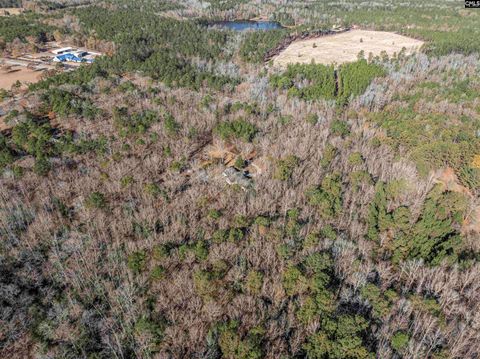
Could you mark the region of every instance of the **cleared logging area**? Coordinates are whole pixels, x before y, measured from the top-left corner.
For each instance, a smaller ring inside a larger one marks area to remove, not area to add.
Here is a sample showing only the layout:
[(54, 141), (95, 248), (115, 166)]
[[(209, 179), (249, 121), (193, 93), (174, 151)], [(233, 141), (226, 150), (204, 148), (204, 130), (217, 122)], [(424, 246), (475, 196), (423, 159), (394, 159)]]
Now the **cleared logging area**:
[(390, 56), (406, 48), (407, 54), (418, 50), (425, 42), (390, 32), (360, 30), (357, 29), (342, 33), (295, 42), (289, 45), (286, 49), (273, 59), (273, 62), (276, 67), (285, 67), (289, 64), (296, 63), (308, 64), (313, 61), (318, 64), (323, 64), (327, 65), (335, 63), (340, 64), (357, 60), (357, 55), (363, 50), (367, 58), (371, 52), (375, 56), (379, 55), (384, 51)]
[(13, 85), (19, 81), (23, 83), (34, 83), (39, 81), (42, 74), (42, 71), (35, 70), (26, 68), (26, 67), (19, 66), (17, 67), (13, 67), (9, 69), (0, 69), (0, 89), (10, 90)]

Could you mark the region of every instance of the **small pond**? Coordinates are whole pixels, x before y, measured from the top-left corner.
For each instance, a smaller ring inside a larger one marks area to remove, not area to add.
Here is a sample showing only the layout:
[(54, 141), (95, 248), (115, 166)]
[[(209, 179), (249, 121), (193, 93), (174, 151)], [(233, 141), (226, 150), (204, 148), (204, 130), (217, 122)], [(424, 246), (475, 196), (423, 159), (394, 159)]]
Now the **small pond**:
[(272, 30), (284, 28), (278, 22), (270, 21), (259, 21), (239, 20), (236, 21), (220, 21), (210, 22), (208, 26), (214, 26), (233, 30), (237, 31), (256, 30), (254, 31), (263, 30)]

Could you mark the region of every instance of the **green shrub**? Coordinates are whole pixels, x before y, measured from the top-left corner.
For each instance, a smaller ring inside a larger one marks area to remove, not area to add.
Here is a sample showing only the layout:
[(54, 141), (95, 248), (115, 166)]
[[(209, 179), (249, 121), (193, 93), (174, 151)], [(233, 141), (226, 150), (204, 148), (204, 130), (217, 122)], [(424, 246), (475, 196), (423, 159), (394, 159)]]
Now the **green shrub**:
[[(325, 252), (316, 252), (306, 257), (303, 263), (304, 268), (308, 273), (319, 274), (323, 272), (329, 272), (333, 265), (333, 261), (330, 254)], [(330, 279), (327, 279), (327, 283), (328, 281)]]
[(373, 318), (377, 319), (381, 319), (385, 317), (389, 314), (391, 307), (392, 303), (384, 296), (379, 287), (378, 287), (373, 284), (369, 283), (361, 289), (361, 294), (363, 298), (368, 300), (369, 303), (372, 308), (372, 314)]
[(17, 125), (12, 129), (12, 141), (14, 145), (37, 158), (44, 158), (58, 154), (57, 148), (54, 146), (53, 135), (54, 131), (49, 123), (42, 123), (38, 122), (34, 119), (29, 119), (27, 121)]
[(218, 210), (214, 209), (210, 209), (212, 210), (209, 210), (208, 215), (209, 218), (216, 220), (222, 217), (222, 212)]
[(0, 89), (0, 102), (8, 98), (9, 96), (10, 98), (10, 94), (7, 90), (3, 89)]
[(212, 268), (211, 272), (212, 278), (216, 280), (221, 279), (226, 275), (229, 269), (229, 267), (228, 263), (223, 260), (216, 260), (216, 261), (212, 263)]
[(325, 225), (321, 230), (321, 232), (322, 236), (333, 241), (337, 239), (337, 234), (333, 227), (330, 225)]
[(472, 168), (468, 165), (463, 165), (460, 170), (458, 175), (461, 182), (461, 183), (469, 188), (474, 189), (474, 190), (480, 188), (480, 168)]
[(181, 127), (179, 123), (176, 122), (174, 118), (171, 114), (166, 114), (164, 120), (164, 127), (167, 134), (171, 136), (176, 135), (179, 131)]
[(408, 334), (404, 332), (400, 331), (396, 333), (392, 336), (391, 343), (391, 347), (396, 351), (400, 352), (407, 347), (410, 340), (410, 338)]
[(292, 155), (290, 155), (284, 158), (285, 159), (278, 160), (276, 170), (274, 176), (274, 178), (282, 181), (286, 181), (290, 179), (292, 177), (294, 170), (298, 165), (299, 164), (299, 160), (296, 156)]
[(227, 240), (228, 236), (228, 230), (223, 229), (219, 229), (214, 232), (212, 236), (212, 241), (215, 243), (221, 243)]
[(411, 213), (407, 207), (400, 206), (392, 213), (387, 211), (387, 192), (393, 199), (398, 191), (391, 188), (398, 188), (396, 184), (392, 187), (380, 182), (376, 186), (375, 196), (370, 206), (367, 219), (368, 227), (368, 238), (378, 241), (380, 233), (394, 229), (393, 242), (390, 248), (393, 252), (392, 260), (396, 263), (408, 259), (421, 259), (432, 265), (439, 265), (442, 261), (446, 260), (450, 263), (457, 261), (462, 251), (462, 235), (458, 229), (462, 222), (466, 207), (466, 200), (463, 194), (451, 192), (445, 192), (440, 185), (435, 186), (425, 200), (420, 217), (416, 223), (411, 223)]
[(164, 267), (160, 266), (155, 266), (157, 267), (154, 267), (150, 275), (150, 277), (154, 280), (160, 280), (164, 278), (165, 277), (165, 273), (166, 271)]
[(297, 237), (298, 234), (300, 230), (300, 223), (299, 219), (300, 213), (298, 209), (289, 209), (286, 214), (287, 215), (285, 227), (285, 231), (288, 236), (293, 237)]
[(147, 256), (145, 251), (141, 250), (133, 253), (128, 256), (128, 260), (127, 262), (128, 268), (134, 272), (135, 273), (140, 273), (145, 269), (147, 262)]
[(167, 258), (170, 253), (170, 249), (168, 245), (157, 245), (153, 247), (153, 250), (152, 255), (155, 260), (162, 260), (166, 258)]
[(159, 323), (147, 317), (143, 316), (137, 320), (135, 324), (134, 331), (135, 336), (142, 339), (143, 343), (147, 342), (145, 349), (149, 356), (154, 353), (158, 352), (159, 348), (164, 336), (164, 329), (165, 325), (163, 323)]
[(193, 275), (193, 279), (196, 291), (204, 300), (208, 300), (212, 298), (215, 294), (217, 290), (216, 285), (213, 278), (212, 273), (202, 270), (197, 270)]
[(199, 240), (192, 244), (184, 244), (179, 247), (179, 256), (181, 260), (185, 259), (187, 254), (192, 252), (194, 256), (197, 261), (203, 261), (207, 259), (209, 251), (208, 252), (208, 247), (205, 241), (201, 240)]
[(143, 238), (145, 239), (151, 236), (152, 234), (157, 233), (161, 231), (163, 227), (159, 221), (157, 221), (153, 224), (151, 224), (145, 221), (144, 222), (140, 222), (134, 221), (132, 224), (133, 234), (138, 238)]
[(197, 261), (203, 261), (207, 259), (209, 252), (208, 247), (205, 241), (199, 240), (192, 246), (192, 250), (194, 254)]
[(309, 124), (314, 125), (316, 125), (318, 121), (318, 115), (313, 113), (311, 113), (307, 115), (306, 120)]
[(373, 137), (370, 141), (370, 145), (374, 148), (379, 148), (381, 146), (382, 142), (378, 137)]
[(107, 202), (104, 194), (96, 191), (92, 193), (87, 197), (86, 202), (86, 206), (90, 208), (103, 209), (107, 208)]
[(248, 274), (245, 281), (245, 287), (247, 291), (248, 292), (252, 294), (258, 294), (261, 290), (263, 283), (263, 276), (261, 272), (251, 270)]
[(369, 352), (362, 337), (362, 333), (367, 329), (368, 323), (362, 316), (341, 315), (334, 320), (328, 319), (324, 321), (322, 330), (310, 336), (307, 342), (304, 346), (308, 358), (352, 359), (369, 359), (373, 357), (373, 353)]
[(138, 90), (137, 86), (130, 81), (125, 81), (116, 88), (119, 90), (119, 91), (127, 93), (128, 92), (133, 92), (137, 90)]
[(363, 158), (361, 154), (362, 153), (357, 152), (353, 152), (355, 153), (350, 154), (348, 158), (348, 162), (352, 165), (361, 165), (363, 162)]
[(294, 266), (290, 266), (284, 272), (282, 281), (285, 291), (288, 296), (292, 296), (303, 293), (308, 289), (308, 281), (307, 279), (298, 268)]
[(71, 217), (71, 213), (70, 209), (61, 199), (57, 197), (53, 197), (52, 200), (53, 207), (58, 211), (63, 218), (69, 218)]
[(46, 176), (50, 171), (52, 167), (50, 162), (48, 158), (43, 157), (39, 157), (35, 160), (34, 167), (34, 172), (39, 175), (42, 176)]
[(124, 137), (140, 135), (146, 133), (149, 128), (155, 123), (159, 121), (159, 116), (155, 111), (147, 110), (143, 112), (130, 115), (129, 116), (127, 108), (121, 107), (123, 108), (115, 108), (113, 112), (113, 119), (116, 126), (121, 136)]
[(134, 183), (134, 179), (133, 176), (125, 176), (120, 179), (120, 184), (122, 188), (125, 188), (130, 186)]
[(319, 311), (317, 303), (313, 297), (309, 296), (310, 297), (306, 297), (304, 301), (298, 310), (297, 309), (296, 315), (298, 319), (303, 325), (307, 325), (311, 323), (319, 318)]
[(162, 150), (162, 153), (164, 157), (171, 157), (173, 153), (170, 147), (168, 146), (164, 146)]
[(436, 299), (432, 298), (425, 298), (419, 295), (413, 295), (409, 297), (409, 299), (415, 309), (425, 313), (428, 313), (433, 316), (443, 321), (444, 319), (444, 314), (441, 306)]
[(172, 162), (169, 167), (171, 171), (179, 173), (186, 169), (186, 164), (184, 160), (184, 159), (181, 160)]
[(303, 247), (306, 249), (313, 248), (317, 246), (320, 242), (320, 237), (318, 233), (309, 233), (305, 238), (303, 243)]
[(53, 111), (58, 115), (63, 116), (70, 114), (80, 114), (77, 107), (74, 104), (78, 101), (77, 96), (69, 92), (55, 88), (54, 89), (50, 89), (42, 95), (42, 99), (44, 102), (44, 112)]
[(243, 338), (239, 335), (238, 324), (236, 321), (230, 321), (220, 327), (220, 334), (218, 342), (222, 353), (222, 357), (226, 358), (247, 359), (258, 359), (262, 358), (261, 342), (264, 331), (257, 328), (253, 329)]
[(294, 249), (290, 246), (286, 244), (282, 243), (276, 247), (276, 250), (277, 254), (281, 259), (286, 260), (290, 259), (294, 254)]
[(207, 109), (209, 108), (211, 103), (213, 103), (214, 99), (210, 94), (206, 94), (201, 100), (199, 104), (200, 106), (201, 107)]
[(161, 196), (165, 199), (166, 199), (167, 201), (168, 197), (165, 191), (161, 189), (161, 188), (158, 184), (154, 183), (149, 183), (144, 186), (144, 191), (150, 196), (157, 198)]
[(228, 241), (231, 242), (237, 242), (243, 239), (244, 237), (244, 232), (239, 228), (231, 228), (228, 232)]
[(108, 150), (108, 143), (109, 145), (108, 139), (104, 136), (100, 136), (96, 139), (86, 138), (81, 138), (75, 141), (68, 139), (66, 148), (67, 147), (65, 151), (74, 153), (79, 154), (85, 154), (91, 152), (93, 152), (98, 155), (104, 155)]
[(382, 182), (378, 182), (376, 185), (376, 190), (374, 199), (370, 205), (367, 220), (369, 226), (367, 236), (370, 239), (376, 241), (379, 239), (379, 234), (384, 231), (393, 226), (392, 216), (387, 212), (387, 199), (385, 191), (385, 184)]
[(7, 141), (6, 137), (1, 134), (0, 135), (0, 170), (14, 162), (14, 153), (13, 151), (8, 144)]
[(358, 191), (361, 188), (362, 184), (366, 185), (370, 185), (374, 183), (369, 173), (366, 171), (360, 170), (362, 171), (355, 171), (350, 173), (350, 180), (352, 187), (354, 191)]
[(228, 122), (222, 122), (216, 125), (213, 132), (224, 140), (240, 139), (246, 142), (251, 142), (257, 132), (257, 128), (252, 124), (242, 119), (239, 119)]
[(240, 170), (243, 169), (246, 165), (246, 161), (240, 156), (239, 156), (235, 159), (234, 166), (234, 167)]
[(236, 215), (233, 220), (234, 222), (234, 227), (237, 228), (241, 229), (248, 228), (251, 224), (251, 222), (249, 218), (243, 215)]
[(267, 217), (263, 216), (259, 216), (255, 219), (254, 223), (260, 226), (266, 227), (270, 226), (271, 222), (271, 220)]
[(291, 115), (281, 115), (278, 120), (281, 125), (286, 125), (292, 122), (293, 120), (293, 116)]
[(408, 184), (405, 179), (400, 179), (398, 180), (393, 180), (389, 182), (385, 185), (385, 194), (388, 200), (395, 200), (403, 194), (408, 190)]
[(44, 112), (54, 112), (57, 116), (80, 115), (88, 119), (94, 119), (100, 111), (90, 100), (81, 97), (73, 93), (56, 88), (52, 88), (42, 94), (43, 106)]
[(332, 174), (326, 175), (322, 181), (322, 183), (320, 187), (310, 189), (306, 194), (310, 204), (317, 207), (322, 217), (328, 219), (332, 218), (339, 214), (342, 210), (342, 186), (340, 174)]
[(411, 226), (410, 221), (412, 216), (409, 208), (404, 206), (401, 206), (396, 209), (393, 213), (392, 218), (394, 226), (397, 231), (406, 232), (404, 233), (408, 232)]
[(334, 120), (331, 125), (331, 131), (333, 135), (338, 136), (344, 137), (350, 134), (350, 129), (348, 124), (344, 121), (338, 120)]
[(328, 143), (325, 148), (320, 163), (323, 168), (326, 168), (331, 164), (337, 153), (337, 149), (332, 145)]
[[(25, 172), (23, 167), (17, 166), (18, 165), (13, 165), (11, 169), (15, 178), (18, 179), (22, 178)], [(0, 165), (0, 171), (1, 169), (1, 163)], [(1, 153), (0, 156), (1, 157)], [(1, 162), (1, 159), (0, 160)]]

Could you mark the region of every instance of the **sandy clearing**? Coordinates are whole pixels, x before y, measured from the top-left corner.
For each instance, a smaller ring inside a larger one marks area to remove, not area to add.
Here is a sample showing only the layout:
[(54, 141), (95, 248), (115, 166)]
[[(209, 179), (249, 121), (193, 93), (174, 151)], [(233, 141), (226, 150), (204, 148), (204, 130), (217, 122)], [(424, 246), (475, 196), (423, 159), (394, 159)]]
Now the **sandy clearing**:
[(24, 12), (23, 8), (0, 8), (0, 16), (18, 15)]
[(19, 81), (22, 83), (34, 83), (39, 81), (43, 71), (37, 71), (20, 66), (12, 67), (13, 72), (8, 72), (0, 69), (0, 89), (10, 90), (12, 85)]
[(383, 50), (390, 56), (401, 51), (404, 46), (407, 50), (407, 54), (411, 53), (419, 49), (425, 42), (404, 36), (389, 32), (362, 30), (355, 29), (344, 33), (329, 35), (312, 39), (298, 41), (291, 44), (277, 56), (273, 58), (273, 63), (275, 67), (283, 68), (292, 63), (310, 63), (313, 61), (320, 64), (338, 64), (355, 61), (359, 52), (363, 50), (367, 58), (371, 52), (374, 56), (380, 55)]

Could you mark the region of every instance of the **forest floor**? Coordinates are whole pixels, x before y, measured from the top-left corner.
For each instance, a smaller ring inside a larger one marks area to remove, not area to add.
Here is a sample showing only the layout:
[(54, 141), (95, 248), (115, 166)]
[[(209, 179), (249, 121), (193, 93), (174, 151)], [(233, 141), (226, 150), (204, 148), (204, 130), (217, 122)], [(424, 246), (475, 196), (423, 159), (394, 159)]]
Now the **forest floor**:
[(425, 42), (389, 32), (361, 30), (356, 29), (347, 32), (294, 42), (273, 59), (274, 66), (283, 68), (292, 63), (300, 63), (307, 64), (313, 61), (318, 64), (325, 64), (342, 63), (356, 61), (358, 53), (363, 50), (366, 58), (371, 53), (375, 56), (379, 55), (384, 51), (390, 56), (401, 51), (405, 46), (407, 54), (418, 50)]

